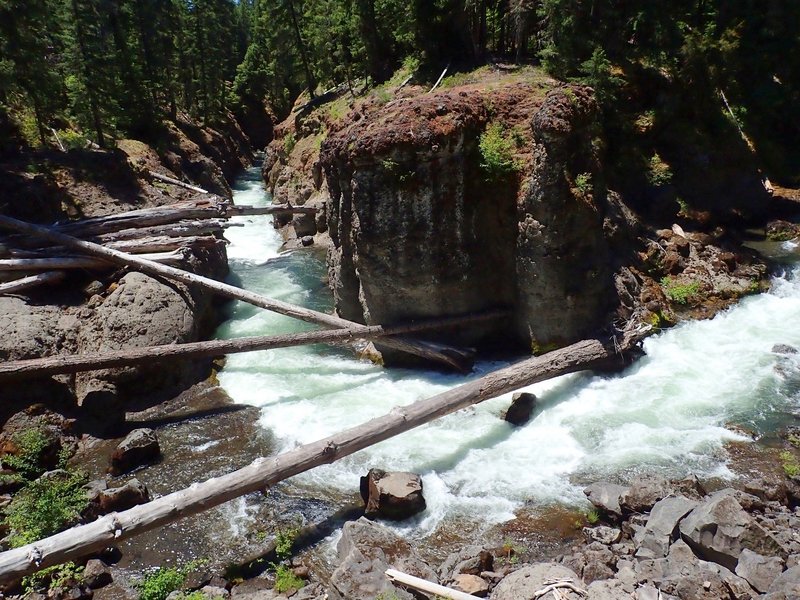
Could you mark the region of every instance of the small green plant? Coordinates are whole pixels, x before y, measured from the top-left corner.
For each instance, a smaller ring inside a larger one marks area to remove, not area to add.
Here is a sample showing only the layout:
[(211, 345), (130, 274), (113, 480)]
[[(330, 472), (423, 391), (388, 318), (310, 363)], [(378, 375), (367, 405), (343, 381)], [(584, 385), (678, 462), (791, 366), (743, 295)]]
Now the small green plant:
[(56, 565), (43, 569), (23, 578), (22, 585), (26, 595), (33, 592), (38, 591), (54, 590), (57, 588), (63, 588), (73, 582), (80, 582), (83, 577), (84, 567), (76, 565), (73, 561), (59, 565)]
[(600, 520), (600, 512), (596, 509), (590, 509), (586, 514), (586, 521), (591, 525), (596, 525)]
[(178, 590), (184, 583), (189, 569), (185, 567), (181, 569), (173, 567), (159, 567), (157, 570), (146, 575), (141, 582), (136, 583), (135, 586), (139, 592), (139, 600), (165, 600), (168, 595), (174, 591)]
[(294, 132), (290, 132), (284, 136), (283, 141), (284, 150), (286, 155), (290, 155), (296, 144), (296, 138)]
[(299, 533), (299, 528), (292, 527), (278, 531), (275, 538), (275, 553), (280, 562), (270, 564), (274, 570), (276, 579), (275, 586), (275, 590), (282, 593), (292, 589), (301, 589), (305, 584), (304, 580), (296, 575), (287, 564), (281, 564), (292, 556), (292, 549)]
[(292, 589), (296, 590), (302, 588), (305, 584), (304, 580), (294, 574), (290, 567), (286, 565), (277, 565), (275, 569), (275, 575), (276, 581), (274, 586), (275, 590), (282, 593)]
[(787, 477), (792, 478), (800, 476), (800, 463), (795, 455), (789, 451), (782, 451), (779, 456), (781, 460), (783, 470)]
[(593, 190), (592, 177), (591, 173), (582, 173), (576, 176), (575, 181), (575, 185), (582, 197), (586, 197), (592, 194)]
[(800, 439), (797, 435), (791, 434), (787, 437), (787, 441), (794, 447), (800, 449)]
[(52, 442), (44, 429), (37, 427), (19, 432), (12, 437), (12, 442), (18, 447), (18, 453), (3, 456), (1, 460), (3, 465), (13, 469), (27, 479), (34, 479), (43, 473), (45, 469), (41, 464), (42, 454)]
[(38, 479), (30, 483), (17, 494), (7, 508), (5, 521), (11, 531), (9, 538), (12, 547), (18, 547), (56, 533), (73, 524), (89, 502), (84, 487), (86, 477), (83, 473), (73, 472), (42, 479)]
[(517, 170), (522, 166), (514, 159), (515, 143), (512, 137), (505, 129), (501, 123), (496, 122), (489, 125), (481, 135), (479, 141), (479, 148), (482, 159), (481, 166), (491, 178), (499, 178), (507, 175)]
[(691, 297), (697, 295), (700, 290), (700, 285), (698, 282), (680, 283), (675, 281), (670, 277), (663, 277), (660, 283), (664, 287), (666, 296), (670, 300), (679, 304), (686, 304)]
[(648, 182), (655, 187), (667, 185), (672, 182), (673, 174), (669, 165), (661, 159), (658, 153), (654, 153), (649, 162), (649, 167), (647, 175)]
[(379, 104), (385, 104), (389, 102), (392, 98), (392, 93), (384, 87), (379, 87), (375, 89), (375, 97)]
[(375, 598), (375, 600), (399, 600), (398, 595), (394, 592), (389, 592), (385, 591), (378, 594)]
[(71, 129), (64, 129), (57, 132), (59, 138), (65, 148), (70, 149), (79, 149), (86, 148), (88, 143), (86, 137), (79, 132)]

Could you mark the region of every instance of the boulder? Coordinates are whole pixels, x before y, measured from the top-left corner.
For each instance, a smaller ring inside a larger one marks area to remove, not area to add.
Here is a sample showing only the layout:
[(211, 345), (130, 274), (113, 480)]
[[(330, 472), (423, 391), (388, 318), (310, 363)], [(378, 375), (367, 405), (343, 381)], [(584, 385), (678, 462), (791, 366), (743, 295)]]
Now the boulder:
[(466, 547), (455, 553), (449, 555), (440, 566), (438, 573), (441, 581), (445, 584), (454, 580), (457, 575), (464, 574), (479, 575), (484, 572), (489, 572), (493, 570), (494, 566), (494, 557), (485, 547), (474, 545)]
[(692, 510), (680, 524), (680, 536), (690, 545), (701, 558), (718, 563), (732, 571), (736, 569), (739, 556), (745, 548), (766, 556), (785, 555), (785, 549), (745, 511), (733, 495), (726, 490), (714, 493), (704, 502)]
[(119, 487), (107, 489), (100, 492), (98, 500), (101, 514), (126, 510), (140, 504), (144, 504), (150, 500), (147, 487), (134, 477), (124, 485)]
[(489, 584), (479, 576), (470, 574), (460, 574), (455, 577), (453, 584), (453, 587), (458, 590), (471, 595), (482, 598), (487, 596), (489, 591)]
[(131, 431), (116, 448), (111, 458), (111, 465), (113, 472), (117, 474), (126, 472), (140, 466), (154, 462), (160, 457), (161, 453), (159, 442), (156, 434), (152, 429), (142, 428)]
[(619, 502), (621, 509), (625, 512), (629, 512), (640, 513), (649, 511), (657, 501), (665, 497), (672, 491), (669, 483), (665, 478), (657, 476), (640, 476), (633, 481), (628, 489), (620, 495)]
[(785, 504), (787, 500), (787, 487), (782, 477), (775, 475), (765, 476), (751, 480), (744, 484), (744, 490), (745, 492), (758, 498), (763, 501), (777, 501)]
[(367, 517), (381, 517), (393, 520), (403, 520), (425, 510), (426, 504), (423, 494), (423, 486), (421, 478), (417, 474), (404, 472), (387, 472), (377, 469), (370, 469), (367, 475), (361, 478), (361, 495), (366, 505), (365, 512)]
[(529, 421), (536, 404), (536, 395), (529, 393), (522, 392), (520, 393), (515, 393), (512, 398), (512, 402), (508, 409), (502, 413), (502, 418), (513, 425), (518, 426), (523, 425)]
[(599, 526), (595, 527), (583, 527), (583, 533), (588, 543), (594, 542), (598, 542), (608, 546), (618, 543), (622, 536), (622, 531), (615, 528), (604, 526)]
[[(540, 563), (523, 567), (507, 576), (496, 586), (491, 595), (491, 600), (517, 600), (531, 598), (549, 582), (556, 579), (569, 579), (578, 589), (585, 589), (580, 579), (576, 573), (568, 568), (554, 563)], [(587, 597), (565, 588), (560, 588), (561, 598), (565, 600), (576, 600)], [(555, 600), (556, 596), (551, 592), (539, 597), (539, 600)]]
[(683, 497), (668, 497), (659, 501), (654, 505), (645, 527), (637, 532), (634, 537), (634, 542), (637, 549), (637, 557), (652, 558), (661, 558), (667, 555), (671, 542), (677, 538), (676, 531), (679, 521), (696, 507), (698, 503)]
[(91, 589), (97, 589), (105, 586), (111, 583), (113, 578), (107, 565), (102, 561), (98, 559), (90, 559), (86, 564), (83, 573), (83, 582)]
[(414, 598), (412, 594), (394, 587), (385, 576), (385, 570), (390, 567), (433, 582), (438, 582), (437, 575), (422, 559), (409, 543), (386, 528), (363, 517), (358, 520), (349, 522), (344, 525), (341, 538), (337, 546), (339, 565), (331, 575), (329, 592), (332, 600), (373, 600), (382, 593), (395, 595), (398, 600), (410, 600)]
[(780, 557), (766, 557), (755, 553), (745, 548), (741, 553), (736, 568), (735, 573), (744, 579), (756, 590), (760, 593), (766, 593), (773, 581), (783, 572), (784, 562)]
[(767, 591), (771, 594), (778, 594), (783, 593), (787, 599), (795, 599), (800, 598), (800, 564), (787, 570), (780, 574), (770, 585)]
[(620, 497), (629, 490), (627, 487), (620, 485), (607, 482), (596, 482), (584, 489), (584, 493), (592, 504), (601, 511), (605, 513), (619, 518), (622, 514), (620, 503)]
[(594, 581), (588, 586), (588, 597), (592, 600), (632, 600), (633, 586), (624, 584), (624, 583), (615, 579), (606, 579)]

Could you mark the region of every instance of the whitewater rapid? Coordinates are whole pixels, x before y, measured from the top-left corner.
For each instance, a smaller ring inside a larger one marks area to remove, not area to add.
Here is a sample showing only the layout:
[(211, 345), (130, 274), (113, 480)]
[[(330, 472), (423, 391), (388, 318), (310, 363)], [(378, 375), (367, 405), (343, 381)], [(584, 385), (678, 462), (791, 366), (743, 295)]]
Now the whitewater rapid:
[[(645, 340), (646, 355), (622, 374), (610, 376), (575, 374), (525, 388), (539, 398), (534, 418), (522, 428), (513, 428), (498, 417), (510, 401), (510, 394), (461, 411), (342, 460), (295, 477), (290, 485), (323, 499), (357, 492), (360, 478), (371, 467), (419, 472), (423, 477), (428, 510), (405, 527), (417, 535), (427, 535), (446, 519), (460, 518), (488, 525), (510, 519), (522, 503), (584, 505), (583, 484), (601, 478), (618, 478), (645, 471), (680, 477), (692, 471), (701, 477), (730, 477), (723, 444), (731, 440), (750, 440), (729, 428), (732, 423), (759, 433), (768, 433), (800, 411), (796, 359), (770, 352), (776, 343), (800, 346), (800, 329), (791, 326), (800, 321), (800, 279), (796, 270), (776, 278), (771, 292), (748, 298), (712, 320), (683, 324)], [(431, 372), (380, 368), (341, 349), (314, 346), (231, 355), (218, 379), (235, 402), (259, 406), (262, 426), (273, 431), (283, 451), (316, 440), (467, 381), (464, 377)], [(324, 283), (325, 267), (321, 256), (304, 250), (279, 255), (281, 240), (268, 217), (237, 217), (246, 226), (227, 229), (233, 282), (274, 298), (330, 311), (330, 298)], [(238, 302), (217, 335), (225, 338), (306, 330), (309, 326)], [(259, 205), (269, 203), (255, 168), (243, 177), (235, 192), (236, 203)], [(504, 364), (479, 362), (474, 378)]]

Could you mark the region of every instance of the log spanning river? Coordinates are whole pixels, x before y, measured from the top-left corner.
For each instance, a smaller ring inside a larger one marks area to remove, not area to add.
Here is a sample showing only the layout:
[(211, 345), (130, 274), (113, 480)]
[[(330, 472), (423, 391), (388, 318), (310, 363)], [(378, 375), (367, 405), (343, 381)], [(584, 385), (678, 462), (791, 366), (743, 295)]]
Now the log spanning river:
[[(646, 340), (646, 356), (619, 376), (571, 375), (527, 388), (539, 398), (534, 418), (525, 427), (513, 428), (498, 417), (510, 401), (510, 395), (486, 402), (297, 477), (284, 485), (287, 493), (329, 500), (351, 497), (358, 490), (359, 478), (371, 467), (421, 473), (429, 509), (401, 528), (412, 537), (426, 537), (446, 522), (471, 523), (473, 531), (510, 519), (526, 502), (538, 505), (561, 503), (580, 508), (586, 504), (581, 490), (586, 482), (647, 471), (678, 477), (693, 472), (702, 477), (731, 477), (724, 445), (730, 441), (751, 439), (734, 431), (733, 424), (767, 437), (800, 414), (800, 359), (771, 352), (773, 344), (800, 344), (800, 270), (792, 268), (776, 278), (770, 293), (748, 298), (712, 320), (686, 323)], [(230, 356), (218, 379), (235, 402), (260, 407), (260, 425), (271, 432), (280, 451), (313, 441), (464, 382), (464, 377), (431, 372), (380, 368), (342, 349), (310, 346)], [(324, 254), (306, 250), (280, 254), (281, 239), (268, 217), (236, 217), (245, 226), (227, 229), (233, 282), (264, 295), (324, 311), (332, 309), (325, 282)], [(217, 334), (223, 338), (303, 331), (309, 325), (237, 302)], [(257, 167), (242, 176), (234, 198), (238, 204), (264, 205), (270, 201), (262, 186)], [(475, 377), (504, 365), (499, 363), (478, 363)], [(774, 249), (790, 257), (795, 249), (788, 243)]]

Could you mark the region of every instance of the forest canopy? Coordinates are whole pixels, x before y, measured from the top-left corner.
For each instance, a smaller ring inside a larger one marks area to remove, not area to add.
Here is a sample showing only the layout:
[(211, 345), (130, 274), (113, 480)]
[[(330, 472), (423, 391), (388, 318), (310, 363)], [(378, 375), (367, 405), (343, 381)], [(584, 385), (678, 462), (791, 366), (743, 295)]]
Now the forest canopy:
[(675, 0), (670, 2), (589, 0), (0, 0), (0, 103), (4, 119), (14, 118), (30, 143), (48, 138), (48, 127), (77, 126), (102, 146), (119, 134), (152, 140), (163, 120), (183, 111), (204, 122), (214, 122), (228, 112), (268, 103), (280, 117), (286, 114), (298, 94), (305, 90), (312, 96), (336, 84), (365, 87), (385, 81), (406, 59), (420, 65), (420, 78), (445, 68), (466, 69), (491, 61), (539, 63), (557, 78), (578, 80), (593, 86), (606, 109), (623, 99), (625, 84), (644, 93), (655, 78), (693, 98), (724, 97), (731, 114), (747, 131), (768, 133), (775, 138), (773, 153), (794, 143), (800, 130), (800, 4), (794, 0)]

